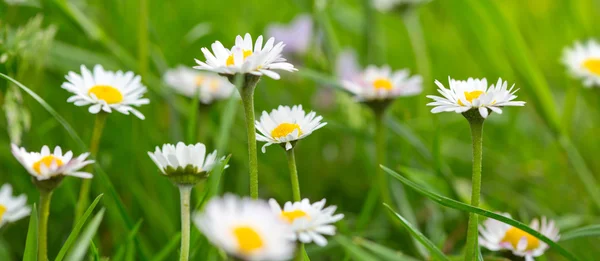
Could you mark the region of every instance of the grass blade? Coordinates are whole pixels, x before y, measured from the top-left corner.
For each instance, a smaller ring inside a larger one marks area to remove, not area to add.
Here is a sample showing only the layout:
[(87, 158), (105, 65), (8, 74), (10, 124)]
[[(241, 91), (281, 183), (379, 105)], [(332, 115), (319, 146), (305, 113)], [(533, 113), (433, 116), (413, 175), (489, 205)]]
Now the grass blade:
[(74, 246), (72, 250), (66, 258), (67, 261), (79, 261), (83, 260), (92, 241), (92, 240), (96, 233), (99, 227), (104, 215), (105, 209), (103, 208), (96, 214), (92, 220), (85, 229), (79, 239)]
[(394, 250), (387, 247), (365, 239), (359, 237), (355, 237), (353, 241), (357, 244), (369, 250), (384, 260), (393, 261), (417, 261), (418, 259), (408, 256), (403, 254), (399, 251)]
[(68, 237), (66, 241), (63, 245), (54, 261), (62, 261), (66, 254), (73, 244), (78, 236), (83, 226), (100, 200), (104, 196), (101, 193), (91, 204), (84, 213), (80, 220), (76, 224)]
[(381, 166), (386, 172), (408, 186), (409, 186), (421, 194), (429, 198), (435, 202), (444, 206), (459, 210), (473, 213), (491, 218), (518, 228), (541, 240), (550, 246), (550, 248), (555, 250), (569, 260), (578, 260), (575, 256), (550, 239), (539, 232), (520, 222), (510, 218), (476, 207), (471, 206), (455, 200), (441, 196), (426, 190), (392, 170), (384, 166)]
[(27, 235), (25, 248), (23, 257), (23, 261), (37, 261), (37, 238), (38, 230), (37, 223), (38, 225), (37, 218), (38, 218), (36, 205), (34, 204), (32, 208), (32, 212), (31, 212)]
[(177, 233), (176, 235), (172, 237), (164, 247), (164, 248), (159, 251), (154, 257), (151, 261), (161, 261), (166, 259), (169, 254), (175, 250), (178, 245), (179, 247), (179, 242), (181, 238), (181, 233)]
[(340, 235), (336, 235), (334, 238), (347, 252), (350, 256), (354, 257), (353, 261), (354, 260), (378, 260), (378, 259), (360, 247), (354, 244), (351, 240), (344, 236)]
[(600, 224), (594, 224), (596, 225), (592, 225), (575, 229), (562, 234), (561, 237), (560, 241), (564, 241), (578, 238), (583, 237), (600, 237)]
[(433, 260), (449, 260), (441, 251), (415, 227), (400, 215), (393, 210), (390, 206), (384, 203), (384, 204), (392, 214), (394, 214), (397, 218), (410, 233), (413, 237), (417, 239), (420, 243), (428, 249), (432, 255)]

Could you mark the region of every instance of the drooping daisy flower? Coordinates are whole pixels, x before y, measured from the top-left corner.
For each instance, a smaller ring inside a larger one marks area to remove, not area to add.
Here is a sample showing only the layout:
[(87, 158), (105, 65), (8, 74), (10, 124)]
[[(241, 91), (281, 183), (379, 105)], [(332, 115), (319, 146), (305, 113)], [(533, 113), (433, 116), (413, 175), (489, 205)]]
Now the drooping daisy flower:
[(267, 35), (286, 43), (286, 48), (282, 51), (285, 53), (293, 53), (304, 54), (309, 48), (311, 42), (313, 31), (313, 22), (311, 16), (306, 14), (302, 14), (294, 18), (288, 25), (278, 24), (272, 24), (267, 29)]
[(157, 146), (154, 152), (148, 152), (148, 154), (153, 161), (159, 168), (163, 174), (169, 176), (176, 184), (188, 183), (195, 184), (198, 180), (206, 178), (218, 162), (216, 150), (207, 155), (206, 152), (206, 145), (199, 143), (192, 145), (185, 145), (182, 141), (176, 144), (178, 145), (164, 144), (161, 148)]
[(438, 91), (443, 97), (428, 95), (427, 97), (435, 101), (427, 104), (429, 106), (435, 106), (431, 111), (432, 113), (447, 112), (451, 112), (462, 113), (472, 109), (477, 109), (482, 117), (486, 118), (489, 113), (488, 109), (499, 114), (502, 114), (502, 107), (507, 106), (524, 106), (525, 102), (521, 101), (513, 101), (517, 96), (515, 94), (518, 89), (514, 89), (514, 83), (509, 90), (507, 87), (507, 82), (499, 78), (495, 85), (488, 86), (487, 79), (477, 79), (469, 78), (467, 81), (455, 80), (449, 77), (449, 89), (445, 88), (443, 84), (436, 80), (435, 83), (439, 87)]
[(265, 111), (261, 115), (260, 120), (255, 123), (257, 130), (262, 134), (257, 134), (257, 140), (262, 141), (267, 143), (262, 147), (263, 154), (266, 150), (266, 147), (271, 145), (284, 143), (287, 151), (293, 147), (292, 142), (299, 140), (309, 135), (314, 131), (326, 125), (326, 122), (321, 122), (323, 116), (316, 116), (316, 113), (311, 111), (310, 113), (306, 114), (301, 105), (296, 105), (291, 108), (287, 106), (280, 106), (276, 109), (272, 110), (270, 114)]
[[(493, 251), (506, 250), (510, 250), (515, 255), (523, 257), (528, 261), (533, 261), (535, 257), (542, 255), (549, 247), (546, 243), (519, 229), (490, 218), (485, 221), (483, 226), (480, 226), (479, 244)], [(536, 218), (531, 222), (530, 227), (554, 241), (558, 241), (560, 237), (558, 228), (555, 225), (554, 221), (545, 219), (547, 218), (542, 216), (541, 223)], [(503, 213), (504, 216), (511, 217), (508, 213)]]
[(432, 0), (373, 0), (373, 4), (376, 9), (382, 12), (388, 12), (397, 9), (401, 10), (407, 7), (426, 3)]
[(420, 75), (410, 76), (407, 69), (393, 72), (389, 66), (383, 66), (379, 68), (370, 64), (366, 70), (351, 78), (342, 81), (342, 85), (345, 89), (354, 94), (356, 99), (361, 102), (390, 100), (400, 96), (410, 96), (418, 94), (422, 91), (422, 79)]
[(572, 48), (565, 48), (562, 60), (565, 65), (566, 65), (568, 70), (572, 75), (572, 76), (582, 80), (584, 85), (588, 87), (596, 86), (600, 87), (600, 44), (594, 40), (590, 40), (586, 43), (577, 42)]
[(193, 215), (193, 221), (211, 243), (231, 254), (245, 260), (287, 260), (291, 258), (294, 250), (294, 244), (288, 238), (291, 232), (290, 226), (271, 212), (268, 204), (261, 200), (252, 200), (248, 198), (241, 199), (236, 196), (229, 194), (221, 198), (214, 198), (209, 201), (204, 211)]
[(204, 104), (209, 104), (218, 100), (228, 99), (234, 92), (235, 86), (229, 82), (229, 80), (224, 77), (210, 73), (205, 73), (183, 66), (178, 66), (177, 68), (167, 71), (164, 76), (165, 83), (179, 93), (188, 97), (193, 98), (199, 95), (200, 102)]
[(14, 197), (12, 195), (12, 188), (10, 184), (4, 184), (0, 189), (0, 229), (4, 224), (14, 222), (25, 217), (29, 215), (31, 211), (30, 207), (26, 205), (27, 203), (27, 198), (25, 194)]
[(274, 79), (279, 79), (280, 75), (274, 70), (296, 71), (293, 65), (288, 62), (280, 55), (285, 45), (282, 41), (274, 45), (275, 39), (270, 37), (263, 46), (263, 37), (259, 36), (253, 45), (251, 34), (246, 34), (244, 38), (239, 35), (236, 37), (235, 44), (230, 50), (226, 48), (218, 41), (212, 44), (212, 52), (207, 48), (201, 48), (206, 58), (206, 62), (195, 59), (199, 66), (194, 67), (195, 69), (212, 71), (220, 74), (233, 75), (239, 73), (244, 74), (248, 73), (257, 76), (265, 75)]
[(86, 160), (89, 154), (90, 153), (85, 153), (73, 159), (73, 154), (70, 150), (63, 154), (61, 147), (57, 146), (55, 147), (54, 152), (51, 152), (48, 146), (43, 146), (40, 153), (36, 152), (27, 152), (24, 148), (20, 148), (16, 145), (12, 143), (12, 152), (15, 157), (25, 168), (29, 173), (39, 181), (47, 180), (59, 176), (72, 176), (87, 179), (94, 177), (90, 173), (79, 171), (82, 167), (95, 162), (92, 160)]
[(308, 199), (304, 199), (298, 202), (285, 202), (283, 209), (280, 206), (274, 199), (270, 199), (269, 204), (274, 214), (281, 217), (281, 219), (287, 222), (292, 226), (293, 232), (290, 238), (295, 241), (297, 240), (303, 243), (309, 243), (314, 242), (320, 246), (325, 246), (328, 240), (322, 235), (327, 235), (331, 236), (335, 235), (336, 228), (332, 224), (342, 219), (345, 215), (341, 214), (334, 214), (337, 206), (331, 206), (324, 208), (326, 201), (325, 199), (311, 204)]
[(66, 77), (67, 82), (63, 83), (61, 87), (74, 94), (74, 95), (68, 98), (67, 102), (72, 102), (77, 106), (84, 106), (91, 105), (88, 109), (90, 113), (95, 114), (101, 111), (110, 113), (113, 109), (127, 115), (132, 113), (140, 119), (144, 119), (144, 115), (131, 106), (139, 106), (150, 103), (148, 98), (142, 98), (147, 89), (141, 82), (141, 77), (136, 75), (132, 72), (128, 72), (116, 71), (118, 72), (107, 71), (100, 65), (95, 65), (92, 72), (83, 65), (81, 67), (81, 75), (74, 72), (69, 72)]

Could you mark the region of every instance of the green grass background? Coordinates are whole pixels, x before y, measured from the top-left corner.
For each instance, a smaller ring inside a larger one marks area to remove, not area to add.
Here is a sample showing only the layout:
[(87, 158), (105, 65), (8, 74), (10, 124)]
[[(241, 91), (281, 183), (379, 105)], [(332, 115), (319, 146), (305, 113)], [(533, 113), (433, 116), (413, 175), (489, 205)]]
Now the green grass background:
[[(600, 130), (599, 89), (582, 89), (579, 82), (570, 79), (560, 61), (563, 48), (579, 40), (600, 36), (600, 1), (527, 0), (523, 1), (437, 0), (404, 14), (366, 11), (362, 0), (300, 1), (258, 0), (232, 1), (95, 0), (91, 1), (49, 0), (20, 5), (0, 3), (0, 30), (20, 28), (36, 15), (43, 15), (43, 28), (54, 26), (57, 30), (53, 42), (28, 41), (32, 49), (47, 49), (27, 58), (17, 55), (11, 64), (0, 64), (0, 72), (13, 76), (33, 90), (70, 123), (86, 144), (90, 139), (94, 118), (86, 109), (65, 102), (70, 95), (60, 87), (68, 70), (79, 71), (79, 64), (102, 64), (109, 69), (131, 70), (142, 75), (151, 103), (140, 108), (146, 119), (114, 113), (108, 117), (97, 159), (124, 205), (131, 221), (125, 222), (116, 208), (118, 204), (107, 194), (100, 204), (108, 209), (94, 242), (102, 256), (113, 257), (124, 251), (123, 260), (150, 260), (166, 248), (166, 260), (175, 260), (178, 252), (179, 206), (177, 189), (160, 174), (146, 153), (158, 145), (184, 140), (192, 102), (169, 91), (159, 80), (165, 69), (181, 64), (193, 65), (193, 58), (203, 58), (200, 48), (219, 40), (229, 47), (236, 35), (248, 32), (257, 37), (272, 22), (288, 23), (297, 14), (306, 13), (314, 16), (321, 40), (304, 55), (289, 57), (301, 71), (293, 74), (284, 73), (280, 81), (264, 78), (256, 90), (256, 113), (279, 106), (299, 104), (322, 115), (329, 124), (298, 144), (296, 154), (303, 196), (315, 200), (325, 198), (347, 216), (339, 226), (339, 234), (352, 238), (358, 235), (354, 226), (375, 173), (372, 114), (331, 85), (336, 56), (343, 48), (355, 48), (363, 64), (389, 64), (394, 68), (410, 68), (412, 72), (424, 73), (425, 88), (421, 96), (397, 99), (388, 117), (387, 165), (426, 187), (441, 194), (467, 202), (470, 188), (471, 158), (470, 134), (467, 122), (459, 114), (447, 113), (432, 115), (426, 105), (425, 95), (435, 94), (433, 79), (484, 77), (493, 82), (500, 76), (519, 87), (519, 99), (528, 102), (524, 108), (506, 108), (503, 115), (494, 114), (485, 122), (482, 200), (485, 209), (510, 213), (525, 223), (542, 214), (556, 220), (563, 231), (599, 222), (600, 207), (594, 204), (578, 174), (587, 169), (598, 178), (600, 144), (597, 135)], [(461, 254), (468, 214), (444, 208), (406, 188), (408, 203), (395, 207), (412, 210), (422, 232), (449, 255)], [(31, 150), (58, 145), (82, 154), (76, 142), (42, 106), (23, 92), (22, 106), (31, 113), (31, 128), (23, 133), (22, 145)], [(246, 143), (243, 112), (238, 105), (223, 154), (233, 154), (221, 182), (224, 191), (248, 195)], [(53, 259), (71, 230), (80, 181), (69, 177), (54, 195), (49, 224), (49, 256)], [(273, 146), (259, 154), (260, 197), (291, 200), (286, 159), (280, 148)], [(31, 205), (39, 196), (26, 172), (10, 153), (8, 126), (3, 109), (0, 122), (0, 183), (11, 183), (16, 192), (27, 194)], [(380, 205), (362, 237), (423, 260), (406, 231), (392, 227), (384, 215), (384, 207)], [(0, 260), (21, 260), (25, 244), (27, 219), (0, 229)], [(226, 106), (224, 101), (201, 111), (199, 140), (214, 149)], [(560, 242), (565, 248), (585, 260), (595, 260), (600, 253), (597, 236)], [(359, 260), (347, 254), (338, 239), (331, 239), (328, 248), (307, 248), (311, 260)], [(193, 227), (192, 260), (218, 260), (218, 255)], [(584, 161), (572, 161), (559, 138), (570, 140)], [(106, 183), (95, 177), (92, 194), (108, 193)], [(134, 241), (127, 239), (133, 224), (142, 222)], [(539, 260), (563, 260), (554, 251)], [(394, 192), (403, 189), (396, 180), (390, 183)], [(4, 95), (10, 86), (0, 80), (0, 89)], [(192, 203), (201, 201), (198, 192)], [(570, 114), (569, 102), (576, 102)], [(324, 9), (314, 7), (325, 2)], [(510, 254), (498, 254), (513, 259)]]

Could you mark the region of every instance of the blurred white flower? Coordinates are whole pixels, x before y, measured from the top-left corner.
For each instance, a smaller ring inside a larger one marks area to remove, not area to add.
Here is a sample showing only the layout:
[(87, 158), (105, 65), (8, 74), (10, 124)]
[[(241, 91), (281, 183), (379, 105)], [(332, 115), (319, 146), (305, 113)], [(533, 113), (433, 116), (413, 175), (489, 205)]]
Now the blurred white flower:
[(234, 93), (235, 87), (227, 78), (211, 73), (205, 73), (181, 65), (174, 69), (168, 70), (163, 77), (166, 84), (177, 92), (188, 97), (193, 98), (199, 95), (199, 100), (204, 104), (209, 104), (215, 101), (227, 99)]
[(25, 194), (14, 197), (12, 195), (12, 188), (10, 184), (4, 184), (0, 189), (0, 229), (4, 224), (14, 222), (25, 217), (29, 215), (32, 209), (27, 205), (27, 198)]
[(499, 114), (503, 113), (501, 107), (508, 106), (524, 106), (525, 102), (521, 101), (512, 101), (518, 97), (514, 95), (518, 89), (514, 89), (514, 83), (509, 90), (507, 87), (507, 82), (499, 78), (495, 86), (493, 83), (488, 89), (488, 84), (486, 79), (476, 79), (470, 78), (465, 81), (456, 80), (449, 78), (449, 89), (446, 89), (443, 84), (436, 80), (435, 83), (439, 87), (438, 91), (443, 97), (431, 95), (426, 96), (435, 101), (427, 104), (429, 106), (435, 106), (431, 111), (432, 113), (447, 112), (451, 112), (462, 113), (472, 109), (477, 109), (482, 117), (486, 118), (489, 113), (488, 109)]
[[(493, 251), (506, 250), (510, 250), (515, 255), (523, 257), (528, 261), (533, 261), (535, 257), (542, 255), (549, 247), (547, 244), (533, 236), (517, 228), (493, 219), (488, 218), (480, 228), (479, 244)], [(558, 241), (560, 237), (558, 228), (552, 220), (548, 221), (545, 217), (541, 217), (541, 227), (539, 222), (536, 218), (531, 222), (530, 227), (554, 241)], [(504, 216), (511, 217), (508, 213), (503, 213)]]
[(23, 148), (21, 148), (14, 144), (11, 144), (12, 152), (15, 157), (31, 175), (39, 181), (46, 180), (60, 175), (71, 176), (87, 179), (94, 177), (90, 173), (78, 171), (83, 167), (94, 162), (93, 160), (86, 160), (89, 154), (90, 153), (85, 153), (73, 159), (73, 154), (70, 150), (63, 154), (60, 146), (56, 146), (52, 154), (48, 146), (43, 146), (40, 153), (36, 152), (28, 152)]
[(199, 143), (192, 145), (187, 145), (180, 141), (177, 145), (165, 144), (161, 148), (157, 146), (154, 152), (148, 152), (148, 154), (155, 164), (156, 164), (163, 174), (168, 175), (177, 173), (180, 174), (189, 174), (193, 175), (210, 172), (217, 163), (218, 163), (216, 150), (207, 155), (206, 152), (206, 145)]
[(141, 82), (141, 77), (136, 75), (132, 72), (128, 72), (116, 71), (118, 72), (107, 71), (100, 65), (96, 65), (91, 73), (83, 64), (81, 67), (81, 75), (70, 71), (66, 77), (67, 81), (61, 87), (74, 94), (66, 102), (72, 102), (77, 106), (84, 106), (91, 105), (88, 112), (95, 114), (102, 111), (109, 113), (114, 109), (124, 114), (128, 114), (132, 113), (140, 119), (144, 119), (144, 115), (131, 106), (140, 106), (149, 103), (149, 99), (141, 98), (147, 89)]
[(304, 54), (309, 49), (313, 34), (313, 22), (311, 16), (307, 14), (303, 14), (295, 17), (288, 25), (280, 24), (271, 24), (267, 29), (267, 35), (286, 43), (286, 48), (282, 51), (285, 53), (293, 53)]
[(378, 10), (382, 12), (386, 12), (406, 6), (408, 6), (422, 4), (423, 4), (428, 2), (432, 0), (372, 0), (373, 6)]
[(345, 89), (354, 94), (356, 99), (360, 101), (390, 100), (400, 96), (411, 96), (419, 94), (422, 90), (422, 79), (420, 75), (412, 76), (409, 75), (409, 71), (405, 69), (393, 72), (390, 67), (386, 65), (381, 67), (369, 65), (365, 71), (352, 76), (345, 76), (350, 78), (350, 80), (342, 80), (342, 85)]
[(600, 87), (600, 44), (594, 40), (590, 40), (584, 43), (577, 42), (572, 48), (565, 48), (562, 59), (563, 62), (572, 76), (583, 81), (584, 86), (589, 87), (595, 86)]
[(304, 199), (298, 202), (285, 202), (283, 209), (280, 206), (274, 199), (270, 199), (269, 204), (275, 215), (280, 216), (283, 220), (287, 222), (292, 226), (293, 232), (290, 236), (292, 240), (304, 243), (309, 243), (313, 242), (320, 246), (327, 246), (327, 239), (322, 235), (327, 235), (331, 236), (335, 235), (336, 228), (332, 224), (342, 219), (344, 217), (343, 213), (334, 215), (337, 206), (331, 206), (324, 208), (326, 200), (324, 199), (311, 205), (308, 199)]
[(293, 147), (291, 142), (301, 139), (309, 135), (314, 131), (326, 125), (327, 123), (321, 121), (323, 116), (317, 116), (315, 112), (306, 113), (302, 108), (302, 105), (296, 105), (292, 107), (280, 105), (277, 109), (272, 110), (270, 114), (265, 111), (261, 115), (260, 120), (255, 122), (256, 128), (261, 134), (257, 134), (257, 140), (262, 141), (267, 143), (262, 147), (263, 154), (266, 150), (266, 147), (275, 144), (285, 143), (286, 151)]
[(273, 213), (267, 203), (261, 200), (242, 199), (234, 195), (228, 194), (221, 198), (213, 198), (207, 204), (203, 212), (193, 214), (193, 221), (198, 228), (208, 239), (214, 245), (233, 255), (245, 260), (287, 260), (291, 258), (295, 247), (288, 237), (292, 233), (290, 226)]
[(239, 35), (236, 37), (235, 44), (230, 50), (226, 48), (218, 41), (212, 44), (212, 52), (207, 48), (201, 48), (206, 58), (206, 62), (195, 59), (199, 66), (194, 67), (195, 69), (211, 71), (221, 74), (232, 75), (239, 73), (244, 74), (248, 73), (253, 75), (260, 76), (265, 75), (274, 79), (279, 79), (280, 75), (274, 70), (296, 71), (293, 65), (288, 62), (280, 55), (285, 45), (282, 41), (274, 45), (275, 39), (271, 38), (263, 45), (263, 37), (259, 36), (253, 46), (252, 38), (250, 34), (246, 34), (244, 38)]

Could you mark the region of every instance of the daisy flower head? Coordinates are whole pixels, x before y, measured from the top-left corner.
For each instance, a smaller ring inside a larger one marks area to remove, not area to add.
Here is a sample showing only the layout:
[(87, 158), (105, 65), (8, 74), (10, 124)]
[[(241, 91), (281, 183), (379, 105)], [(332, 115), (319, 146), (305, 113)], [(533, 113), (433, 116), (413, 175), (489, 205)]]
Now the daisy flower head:
[(382, 101), (389, 101), (400, 96), (412, 96), (421, 93), (422, 89), (422, 79), (420, 75), (411, 76), (407, 70), (392, 71), (390, 67), (386, 65), (381, 67), (370, 65), (362, 72), (348, 80), (342, 80), (342, 85), (345, 89), (354, 94), (356, 99), (361, 102)]
[(291, 225), (293, 232), (290, 236), (290, 239), (304, 243), (309, 243), (313, 242), (319, 246), (323, 246), (327, 245), (327, 239), (322, 235), (335, 236), (336, 227), (332, 224), (342, 219), (345, 215), (341, 214), (333, 214), (336, 210), (337, 206), (330, 206), (325, 208), (326, 199), (311, 204), (308, 199), (304, 199), (298, 202), (286, 202), (282, 208), (274, 199), (270, 199), (269, 204), (274, 214), (278, 216), (283, 220)]
[(235, 86), (228, 81), (230, 80), (216, 74), (201, 72), (185, 66), (177, 66), (179, 67), (167, 71), (164, 76), (164, 82), (175, 91), (185, 96), (192, 98), (199, 96), (199, 100), (204, 104), (209, 104), (215, 101), (227, 99), (234, 93)]
[(147, 152), (152, 160), (158, 167), (162, 173), (170, 178), (175, 184), (182, 185), (187, 184), (192, 185), (207, 178), (212, 170), (223, 158), (217, 160), (217, 152), (216, 150), (209, 154), (206, 153), (206, 146), (201, 143), (191, 145), (187, 145), (182, 142), (180, 142), (175, 145), (169, 144), (164, 144), (161, 148), (157, 146), (154, 152)]
[[(535, 237), (517, 228), (490, 218), (486, 220), (482, 226), (480, 226), (479, 244), (493, 251), (506, 250), (510, 250), (514, 255), (523, 257), (528, 261), (533, 261), (535, 257), (542, 255), (549, 247), (547, 244)], [(530, 227), (556, 242), (560, 239), (559, 231), (553, 220), (547, 220), (546, 217), (542, 217), (540, 222), (537, 218), (531, 222)], [(504, 216), (511, 217), (508, 213), (503, 213)]]
[(290, 226), (271, 212), (268, 204), (261, 200), (254, 200), (247, 198), (240, 198), (234, 195), (228, 194), (221, 198), (213, 198), (207, 204), (203, 212), (193, 214), (193, 222), (212, 244), (224, 250), (228, 253), (244, 260), (287, 260), (292, 257), (295, 246), (288, 238), (291, 232)]
[(149, 99), (142, 98), (147, 89), (141, 82), (141, 77), (135, 75), (132, 71), (124, 72), (120, 71), (114, 72), (105, 70), (101, 65), (95, 65), (92, 72), (85, 66), (81, 64), (81, 75), (70, 71), (65, 77), (67, 82), (63, 83), (62, 88), (74, 94), (66, 100), (73, 103), (77, 106), (86, 106), (91, 105), (88, 109), (90, 113), (96, 114), (102, 111), (110, 114), (114, 110), (127, 115), (131, 113), (140, 119), (144, 119), (144, 115), (132, 106), (138, 107), (149, 103)]
[(600, 44), (594, 40), (590, 40), (585, 43), (576, 42), (573, 47), (565, 48), (562, 59), (563, 62), (572, 76), (583, 81), (584, 86), (589, 87), (595, 86), (600, 87)]
[(196, 69), (210, 71), (225, 75), (246, 74), (250, 74), (258, 77), (265, 75), (276, 80), (281, 77), (275, 70), (292, 71), (298, 70), (290, 63), (286, 62), (286, 60), (281, 54), (285, 45), (282, 41), (275, 44), (275, 38), (269, 38), (263, 46), (263, 36), (258, 36), (254, 44), (251, 35), (247, 33), (244, 37), (238, 35), (235, 40), (235, 45), (230, 49), (225, 48), (221, 42), (217, 41), (212, 44), (212, 52), (207, 48), (202, 48), (202, 51), (205, 56), (206, 62), (195, 59), (199, 66), (193, 67)]
[(464, 113), (472, 109), (477, 110), (483, 119), (489, 115), (488, 109), (499, 114), (502, 114), (502, 107), (507, 106), (524, 106), (525, 102), (513, 100), (518, 97), (515, 94), (518, 89), (514, 89), (514, 84), (508, 89), (508, 82), (498, 79), (497, 83), (489, 86), (486, 79), (476, 79), (470, 78), (465, 81), (461, 80), (454, 80), (449, 77), (449, 89), (445, 88), (443, 84), (436, 80), (435, 83), (439, 87), (438, 91), (442, 96), (427, 95), (427, 97), (435, 101), (426, 105), (435, 107), (431, 111), (432, 113), (449, 112)]
[(25, 194), (13, 197), (12, 192), (12, 188), (10, 184), (4, 184), (0, 189), (0, 229), (4, 224), (14, 222), (25, 217), (29, 215), (32, 209), (27, 205), (27, 198)]
[(302, 105), (296, 105), (292, 107), (280, 105), (277, 109), (272, 110), (271, 113), (263, 112), (259, 121), (256, 121), (255, 125), (260, 134), (257, 134), (257, 141), (267, 142), (262, 148), (262, 152), (265, 153), (266, 147), (275, 144), (285, 144), (285, 149), (289, 150), (293, 148), (293, 143), (308, 136), (314, 131), (319, 129), (327, 124), (326, 122), (321, 122), (323, 116), (317, 116), (315, 112), (311, 111), (308, 115), (302, 108)]

